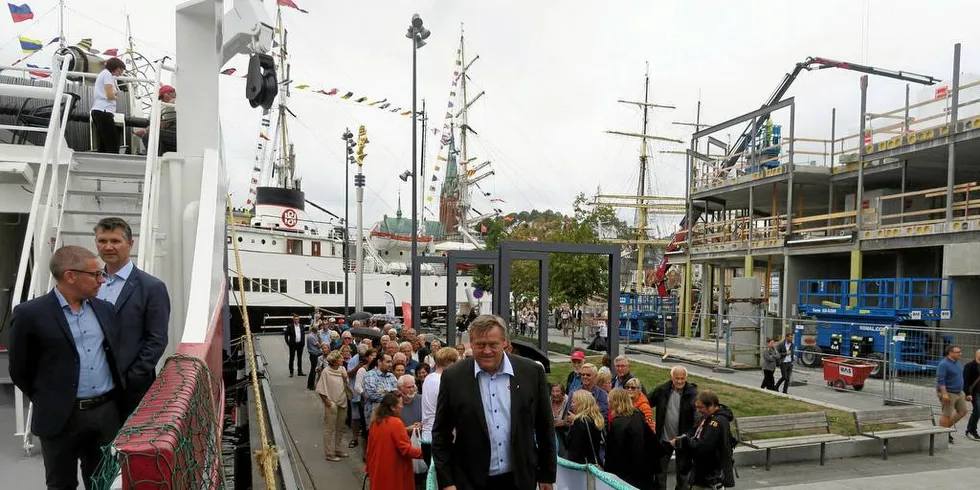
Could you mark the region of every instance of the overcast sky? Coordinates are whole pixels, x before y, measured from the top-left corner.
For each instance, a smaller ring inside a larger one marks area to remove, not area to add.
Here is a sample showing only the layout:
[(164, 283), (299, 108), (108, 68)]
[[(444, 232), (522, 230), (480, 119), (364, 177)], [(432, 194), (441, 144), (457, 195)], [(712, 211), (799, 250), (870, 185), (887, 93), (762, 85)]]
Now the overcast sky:
[[(715, 123), (759, 107), (796, 62), (813, 55), (950, 78), (954, 42), (963, 42), (963, 73), (980, 73), (980, 30), (976, 26), (976, 0), (926, 2), (893, 0), (783, 1), (618, 1), (614, 2), (498, 0), (493, 2), (378, 0), (348, 1), (294, 0), (310, 14), (286, 10), (294, 83), (345, 91), (407, 107), (411, 104), (411, 42), (403, 36), (412, 14), (418, 11), (433, 34), (418, 55), (419, 96), (426, 99), (435, 127), (442, 126), (462, 24), (465, 28), (467, 57), (481, 56), (470, 70), (472, 92), (487, 91), (470, 112), (470, 125), (479, 133), (471, 148), (472, 157), (491, 160), (497, 175), (485, 181), (482, 189), (507, 202), (491, 204), (479, 195), (472, 204), (482, 212), (498, 204), (505, 212), (549, 208), (569, 212), (577, 192), (635, 192), (639, 141), (603, 133), (608, 129), (639, 132), (640, 110), (615, 102), (619, 99), (642, 99), (644, 63), (649, 62), (653, 102), (677, 106), (676, 110), (654, 112), (652, 133), (688, 141), (691, 129), (669, 124), (673, 121), (693, 122), (700, 97), (703, 122)], [(294, 90), (291, 107), (298, 117), (289, 127), (297, 152), (297, 164), (308, 198), (339, 214), (343, 214), (343, 130), (366, 124), (371, 141), (367, 163), (366, 219), (369, 224), (384, 214), (393, 214), (400, 188), (407, 214), (410, 188), (396, 177), (411, 164), (411, 119), (332, 97)], [(69, 41), (91, 36), (97, 49), (124, 47), (125, 13), (130, 13), (137, 48), (152, 59), (174, 51), (174, 1), (69, 0)], [(797, 96), (797, 137), (828, 138), (831, 107), (838, 108), (838, 126), (851, 133), (858, 127), (859, 74), (828, 69), (801, 75), (789, 95)], [(241, 78), (221, 76), (222, 119), (235, 203), (243, 205), (257, 144), (260, 114), (246, 104)], [(0, 61), (7, 63), (19, 57), (16, 34), (48, 40), (57, 34), (57, 9), (33, 23), (11, 24), (9, 17), (0, 21)], [(654, 153), (652, 178), (655, 193), (683, 196), (684, 157)], [(869, 110), (898, 108), (904, 101), (904, 83), (872, 77)], [(56, 5), (55, 0), (14, 0), (30, 4), (37, 18)], [(434, 164), (438, 141), (430, 139), (427, 168)], [(244, 70), (248, 61), (240, 56), (225, 66)], [(657, 144), (654, 150), (679, 149), (687, 145)], [(35, 60), (47, 66), (50, 58), (44, 51)], [(274, 15), (274, 0), (265, 4)]]

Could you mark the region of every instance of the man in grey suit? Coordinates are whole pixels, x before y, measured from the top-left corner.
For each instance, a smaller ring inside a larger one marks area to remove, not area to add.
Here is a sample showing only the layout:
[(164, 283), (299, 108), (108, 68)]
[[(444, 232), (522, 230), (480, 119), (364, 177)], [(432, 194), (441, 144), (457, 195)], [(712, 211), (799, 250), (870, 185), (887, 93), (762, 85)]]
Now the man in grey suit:
[(82, 247), (66, 246), (55, 251), (48, 266), (57, 283), (52, 292), (16, 306), (12, 312), (9, 352), (10, 376), (13, 382), (33, 403), (32, 433), (39, 437), (45, 471), (46, 488), (50, 490), (77, 489), (79, 461), (85, 488), (91, 488), (91, 479), (101, 459), (101, 447), (112, 442), (121, 424), (115, 398), (126, 385), (116, 362), (118, 351), (118, 328), (111, 304), (95, 298), (106, 277), (94, 253)]
[(165, 284), (157, 278), (137, 268), (130, 259), (133, 240), (131, 226), (124, 220), (117, 217), (102, 218), (95, 227), (95, 240), (100, 258), (105, 262), (106, 281), (99, 290), (98, 298), (113, 303), (120, 329), (118, 361), (128, 388), (119, 396), (119, 408), (121, 417), (124, 421), (136, 408), (156, 378), (156, 366), (168, 343), (168, 327), (170, 311), (169, 295)]

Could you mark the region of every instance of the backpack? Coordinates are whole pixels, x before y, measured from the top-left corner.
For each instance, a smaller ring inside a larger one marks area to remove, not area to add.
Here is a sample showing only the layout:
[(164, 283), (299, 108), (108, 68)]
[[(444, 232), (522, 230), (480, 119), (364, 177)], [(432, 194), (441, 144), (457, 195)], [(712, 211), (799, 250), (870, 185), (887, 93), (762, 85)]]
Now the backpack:
[[(734, 448), (739, 444), (739, 440), (731, 431), (731, 425), (722, 447), (720, 450), (721, 472), (721, 483), (725, 488), (735, 488), (735, 480), (739, 476), (735, 467), (734, 456)], [(733, 417), (732, 423), (735, 422)]]

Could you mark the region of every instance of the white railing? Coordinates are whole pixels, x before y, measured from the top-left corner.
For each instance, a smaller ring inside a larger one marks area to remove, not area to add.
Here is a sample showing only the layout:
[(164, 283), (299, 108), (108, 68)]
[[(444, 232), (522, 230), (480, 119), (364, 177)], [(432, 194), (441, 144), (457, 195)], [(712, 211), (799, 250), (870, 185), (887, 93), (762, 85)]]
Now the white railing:
[[(156, 217), (158, 213), (159, 199), (160, 161), (158, 154), (160, 139), (160, 131), (162, 107), (164, 104), (157, 95), (151, 104), (150, 122), (148, 130), (147, 159), (144, 174), (143, 190), (144, 194), (141, 207), (140, 227), (141, 237), (137, 257), (137, 267), (151, 274), (154, 274), (154, 260), (156, 245), (156, 232), (158, 228)], [(165, 65), (162, 60), (156, 62), (154, 84), (152, 94), (159, 94), (161, 83), (161, 76), (164, 69), (175, 73), (175, 68)]]

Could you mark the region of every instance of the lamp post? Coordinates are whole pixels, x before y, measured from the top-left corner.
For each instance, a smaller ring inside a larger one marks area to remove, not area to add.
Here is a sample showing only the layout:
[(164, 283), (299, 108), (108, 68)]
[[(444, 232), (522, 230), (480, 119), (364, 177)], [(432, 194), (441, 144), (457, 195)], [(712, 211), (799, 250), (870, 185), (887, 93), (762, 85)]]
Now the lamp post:
[(357, 147), (355, 159), (358, 166), (357, 174), (355, 174), (354, 181), (356, 190), (357, 210), (357, 223), (355, 255), (355, 310), (359, 312), (364, 311), (363, 266), (363, 192), (365, 184), (365, 177), (363, 173), (363, 162), (367, 155), (364, 150), (369, 141), (367, 137), (366, 127), (362, 125), (358, 127), (357, 143)]
[(345, 141), (345, 184), (344, 188), (345, 200), (344, 229), (343, 235), (344, 243), (343, 249), (344, 271), (344, 316), (350, 315), (349, 306), (349, 290), (350, 286), (349, 279), (350, 260), (349, 245), (349, 194), (350, 180), (349, 173), (350, 167), (353, 162), (354, 141), (354, 137), (347, 127), (341, 138)]
[(418, 141), (417, 124), (418, 120), (417, 103), (417, 50), (425, 45), (425, 40), (431, 35), (430, 31), (423, 26), (423, 21), (416, 12), (412, 18), (406, 34), (407, 38), (411, 40), (413, 45), (412, 52), (412, 173), (412, 224), (411, 257), (412, 276), (411, 281), (411, 316), (412, 326), (417, 329), (421, 324), (420, 320), (421, 302), (420, 265), (418, 251), (418, 235), (419, 231), (418, 214)]

